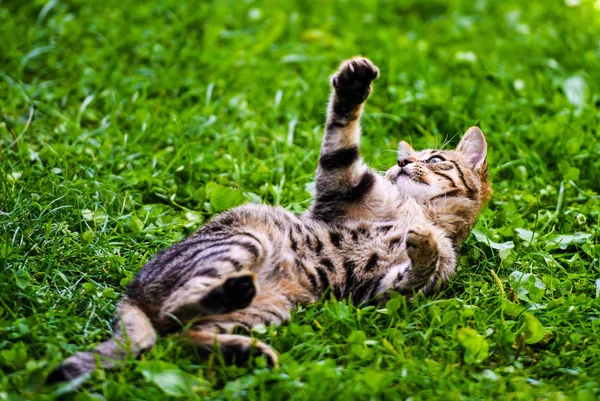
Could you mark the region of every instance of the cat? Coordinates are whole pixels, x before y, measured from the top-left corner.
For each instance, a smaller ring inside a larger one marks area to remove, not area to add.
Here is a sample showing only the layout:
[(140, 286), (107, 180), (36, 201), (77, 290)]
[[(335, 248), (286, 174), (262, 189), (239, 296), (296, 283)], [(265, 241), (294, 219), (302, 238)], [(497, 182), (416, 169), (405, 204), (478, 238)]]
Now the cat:
[(249, 204), (235, 208), (216, 217), (185, 240), (161, 252), (148, 262), (130, 284), (117, 308), (113, 337), (91, 351), (79, 352), (67, 359), (50, 374), (49, 382), (71, 380), (94, 369), (98, 363), (108, 369), (129, 353), (136, 356), (154, 345), (158, 335), (180, 331), (185, 325), (189, 339), (201, 350), (208, 353), (215, 345), (226, 359), (240, 363), (255, 355), (264, 355), (270, 365), (277, 365), (277, 354), (265, 343), (237, 333), (239, 329), (249, 331), (258, 324), (280, 324), (289, 320), (291, 311), (296, 305), (315, 303), (327, 290), (337, 299), (347, 298), (358, 305), (368, 301), (384, 303), (392, 290), (410, 296), (419, 291), (430, 295), (455, 273), (458, 251), (491, 193), (486, 161), (487, 147), (484, 135), (478, 127), (468, 129), (455, 150), (414, 150), (406, 141), (399, 144), (397, 164), (381, 175), (369, 170), (359, 155), (360, 120), (364, 103), (371, 93), (371, 83), (380, 76), (378, 68), (368, 59), (356, 57), (342, 63), (331, 79), (332, 90), (315, 182), (316, 192), (314, 200), (306, 213), (297, 215), (277, 207)]

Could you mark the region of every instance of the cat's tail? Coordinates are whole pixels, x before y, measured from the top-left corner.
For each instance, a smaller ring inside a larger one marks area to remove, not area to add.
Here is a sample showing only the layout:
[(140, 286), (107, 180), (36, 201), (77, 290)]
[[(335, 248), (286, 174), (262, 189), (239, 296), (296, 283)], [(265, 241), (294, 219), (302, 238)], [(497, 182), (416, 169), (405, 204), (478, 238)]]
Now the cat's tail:
[(49, 376), (47, 380), (48, 383), (63, 381), (69, 381), (83, 374), (93, 371), (99, 362), (105, 368), (111, 369), (117, 360), (122, 360), (129, 354), (137, 356), (143, 351), (152, 347), (156, 343), (157, 335), (149, 318), (139, 307), (126, 297), (118, 305), (112, 338), (100, 344), (91, 351), (78, 352), (61, 363)]

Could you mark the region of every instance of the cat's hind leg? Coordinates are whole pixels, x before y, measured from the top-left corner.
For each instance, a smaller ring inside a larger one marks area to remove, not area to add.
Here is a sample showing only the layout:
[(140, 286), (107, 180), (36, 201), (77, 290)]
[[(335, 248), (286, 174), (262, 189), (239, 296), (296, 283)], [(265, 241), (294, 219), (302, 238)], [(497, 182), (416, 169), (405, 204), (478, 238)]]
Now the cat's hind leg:
[(267, 326), (272, 323), (278, 325), (290, 320), (290, 313), (295, 304), (286, 293), (287, 289), (282, 282), (283, 289), (279, 290), (267, 288), (256, 296), (249, 306), (240, 310), (223, 314), (209, 316), (197, 320), (196, 326), (206, 330), (218, 333), (232, 333), (237, 329), (241, 329), (248, 332), (254, 327), (261, 324)]
[(161, 318), (166, 320), (171, 314), (182, 322), (187, 322), (195, 318), (200, 318), (207, 316), (227, 313), (247, 307), (258, 292), (258, 288), (255, 274), (249, 271), (244, 271), (230, 273), (223, 277), (208, 276), (204, 275), (192, 278), (167, 298), (161, 309)]
[(249, 359), (253, 357), (264, 356), (269, 366), (278, 366), (278, 359), (277, 355), (269, 346), (257, 339), (246, 336), (234, 334), (218, 334), (200, 329), (190, 329), (188, 333), (189, 337), (194, 344), (202, 353), (207, 355), (212, 352), (215, 348), (221, 353), (226, 363), (234, 363), (240, 365), (247, 363)]
[(181, 258), (180, 267), (172, 274), (179, 279), (170, 285), (171, 289), (169, 295), (162, 301), (158, 317), (160, 326), (165, 328), (172, 327), (177, 320), (184, 324), (201, 317), (231, 312), (248, 306), (258, 291), (256, 274), (264, 265), (272, 253), (271, 243), (263, 234), (255, 230), (244, 229), (243, 232), (227, 234), (221, 237), (202, 233), (196, 238), (191, 240), (193, 252), (187, 257)]
[(266, 326), (273, 324), (279, 325), (289, 320), (291, 311), (294, 305), (292, 298), (288, 295), (295, 291), (294, 285), (281, 282), (276, 285), (270, 284), (265, 284), (266, 289), (256, 296), (249, 306), (241, 310), (224, 314), (210, 316), (198, 320), (189, 332), (194, 344), (201, 345), (205, 351), (207, 346), (215, 346), (223, 355), (227, 362), (245, 363), (250, 356), (264, 355), (270, 365), (275, 366), (277, 362), (277, 356), (273, 350), (265, 344), (250, 337), (234, 334), (240, 330), (248, 332), (258, 325), (262, 324)]

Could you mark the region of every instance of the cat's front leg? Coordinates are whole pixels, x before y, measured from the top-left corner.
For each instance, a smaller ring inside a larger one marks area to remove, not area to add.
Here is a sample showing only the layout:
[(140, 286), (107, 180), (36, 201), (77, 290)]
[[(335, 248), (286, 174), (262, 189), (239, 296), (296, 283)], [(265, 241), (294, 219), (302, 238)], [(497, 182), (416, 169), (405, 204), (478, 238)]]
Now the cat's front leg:
[(397, 288), (400, 292), (409, 293), (414, 290), (418, 290), (425, 286), (435, 271), (439, 260), (440, 251), (438, 243), (431, 229), (423, 225), (417, 225), (409, 229), (406, 238), (406, 250), (411, 262), (410, 268), (406, 275), (405, 279), (400, 281)]
[(378, 303), (384, 303), (390, 296), (389, 290), (395, 290), (407, 296), (419, 291), (429, 294), (433, 292), (454, 274), (456, 261), (454, 249), (451, 242), (442, 231), (435, 227), (423, 224), (419, 224), (411, 227), (406, 234), (405, 245), (406, 252), (409, 259), (407, 262), (392, 266), (381, 281), (378, 290)]
[(359, 119), (362, 113), (364, 103), (372, 89), (371, 82), (379, 77), (379, 70), (370, 60), (360, 57), (356, 57), (342, 63), (339, 69), (331, 78), (332, 89), (328, 111), (325, 135), (321, 150), (321, 156), (330, 152), (345, 148), (355, 147), (359, 146), (359, 138), (360, 132)]
[(407, 255), (410, 259), (410, 265), (405, 273), (399, 277), (394, 289), (404, 294), (409, 294), (419, 290), (427, 294), (432, 293), (442, 285), (455, 273), (456, 265), (455, 251), (451, 241), (444, 232), (433, 226), (419, 224), (411, 227), (407, 233), (405, 243)]
[(346, 204), (360, 202), (375, 186), (378, 177), (368, 169), (359, 155), (360, 119), (364, 103), (371, 91), (371, 83), (380, 75), (377, 67), (367, 59), (360, 57), (356, 57), (344, 62), (333, 76), (331, 80), (332, 90), (329, 105), (325, 132), (321, 148), (319, 164), (316, 176), (316, 195), (312, 210), (314, 216), (326, 219), (338, 217), (344, 213)]

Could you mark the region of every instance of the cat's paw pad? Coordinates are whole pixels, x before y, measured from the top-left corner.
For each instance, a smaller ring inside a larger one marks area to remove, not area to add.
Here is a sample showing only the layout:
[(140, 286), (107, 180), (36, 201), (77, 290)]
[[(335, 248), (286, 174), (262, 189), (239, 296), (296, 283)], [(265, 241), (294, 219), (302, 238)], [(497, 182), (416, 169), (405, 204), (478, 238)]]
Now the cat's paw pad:
[(221, 285), (214, 288), (202, 299), (203, 306), (211, 310), (221, 310), (224, 312), (229, 312), (245, 308), (251, 303), (258, 290), (254, 274), (249, 272), (241, 272), (229, 276), (225, 278)]
[(241, 309), (247, 307), (251, 302), (257, 292), (257, 288), (255, 280), (256, 276), (251, 273), (230, 277), (226, 279), (223, 285), (225, 293), (226, 306), (229, 305), (235, 309)]
[(331, 82), (337, 93), (342, 96), (353, 96), (362, 101), (367, 97), (371, 89), (371, 82), (379, 77), (379, 69), (368, 59), (361, 57), (356, 57), (343, 62), (338, 70), (333, 76)]

